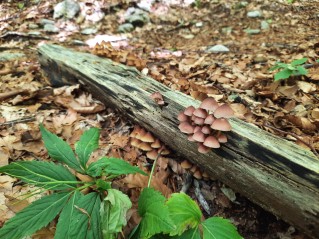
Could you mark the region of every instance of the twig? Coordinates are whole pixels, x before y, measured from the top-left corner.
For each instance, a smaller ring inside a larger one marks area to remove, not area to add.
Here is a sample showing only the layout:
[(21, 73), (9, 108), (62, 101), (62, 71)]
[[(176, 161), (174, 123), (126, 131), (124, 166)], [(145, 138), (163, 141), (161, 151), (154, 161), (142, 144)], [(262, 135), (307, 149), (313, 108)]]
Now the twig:
[(315, 156), (319, 158), (319, 155), (315, 148), (313, 147), (312, 143), (309, 143), (300, 138), (299, 136), (295, 134), (290, 132), (286, 132), (270, 125), (266, 123), (262, 124), (266, 127), (270, 128), (279, 132), (283, 134), (287, 134), (290, 135), (298, 140), (304, 144), (311, 149), (311, 150), (315, 155)]
[(211, 215), (211, 211), (207, 201), (206, 200), (202, 194), (200, 190), (200, 187), (198, 182), (195, 178), (194, 180), (195, 192), (195, 194), (197, 198), (199, 203), (203, 208), (208, 215)]
[(33, 116), (29, 116), (27, 117), (18, 119), (14, 120), (13, 120), (6, 122), (0, 124), (0, 128), (4, 126), (6, 126), (11, 125), (11, 126), (18, 123), (21, 123), (33, 121), (35, 120), (35, 117)]
[(190, 173), (186, 173), (186, 176), (184, 182), (185, 182), (182, 187), (181, 192), (182, 192), (186, 193), (190, 187), (193, 181), (193, 177)]

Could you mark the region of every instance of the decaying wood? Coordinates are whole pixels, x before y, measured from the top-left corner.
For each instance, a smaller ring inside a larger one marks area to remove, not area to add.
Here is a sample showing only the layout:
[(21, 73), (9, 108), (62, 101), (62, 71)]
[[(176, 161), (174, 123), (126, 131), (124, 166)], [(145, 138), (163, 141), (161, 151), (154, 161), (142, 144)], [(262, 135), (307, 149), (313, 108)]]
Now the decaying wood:
[[(39, 48), (40, 63), (48, 75), (53, 85), (73, 84), (79, 82), (97, 98), (104, 102), (107, 107), (113, 107), (121, 112), (130, 119), (153, 133), (161, 140), (178, 154), (203, 168), (232, 188), (257, 204), (305, 232), (313, 238), (318, 238), (319, 232), (319, 160), (310, 152), (292, 143), (270, 134), (252, 125), (237, 119), (231, 119), (233, 130), (228, 134), (229, 142), (220, 148), (208, 154), (201, 154), (197, 152), (197, 146), (193, 143), (188, 141), (184, 134), (178, 131), (177, 114), (189, 105), (198, 106), (199, 102), (186, 95), (174, 91), (152, 79), (143, 75), (134, 68), (115, 63), (107, 59), (103, 59), (90, 54), (77, 52), (56, 45), (44, 45)], [(167, 105), (161, 108), (150, 98), (151, 94), (158, 91), (162, 94)]]

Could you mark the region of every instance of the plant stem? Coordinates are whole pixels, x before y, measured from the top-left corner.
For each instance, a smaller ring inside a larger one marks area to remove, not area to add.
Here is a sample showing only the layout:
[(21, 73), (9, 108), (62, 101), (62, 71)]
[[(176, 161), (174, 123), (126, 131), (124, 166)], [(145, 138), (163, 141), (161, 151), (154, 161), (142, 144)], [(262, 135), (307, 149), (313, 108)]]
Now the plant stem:
[(161, 148), (158, 152), (158, 154), (155, 159), (153, 164), (152, 167), (149, 178), (147, 187), (149, 188), (151, 183), (152, 177), (154, 172), (155, 166), (156, 168), (157, 161), (161, 154), (161, 153), (164, 149), (165, 148)]

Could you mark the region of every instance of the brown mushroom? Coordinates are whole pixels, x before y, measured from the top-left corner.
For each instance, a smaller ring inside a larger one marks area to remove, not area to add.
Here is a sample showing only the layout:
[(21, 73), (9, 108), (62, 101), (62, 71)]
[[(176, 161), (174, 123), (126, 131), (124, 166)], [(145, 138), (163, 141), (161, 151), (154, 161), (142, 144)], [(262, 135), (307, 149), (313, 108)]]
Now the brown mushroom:
[(195, 126), (193, 134), (194, 133), (195, 133), (202, 130), (200, 129), (203, 128), (199, 126)]
[(195, 165), (194, 165), (190, 168), (190, 172), (194, 173), (197, 169), (198, 171), (198, 167)]
[(143, 142), (141, 142), (137, 147), (142, 150), (145, 151), (151, 151), (152, 149), (152, 148), (149, 143)]
[(189, 160), (185, 160), (181, 162), (181, 167), (185, 169), (189, 169), (192, 168), (193, 164), (188, 161)]
[(155, 139), (151, 133), (150, 132), (146, 132), (145, 134), (140, 136), (140, 140), (144, 142), (152, 143), (156, 140)]
[(181, 122), (183, 123), (179, 124), (179, 128), (181, 132), (188, 134), (189, 134), (193, 133), (194, 129), (194, 127), (188, 122)]
[(222, 118), (218, 118), (220, 119), (217, 119), (212, 123), (211, 128), (216, 130), (225, 131), (229, 131), (231, 130), (231, 126), (228, 121), (229, 120)]
[(226, 143), (228, 140), (226, 135), (219, 132), (217, 136), (217, 140), (221, 143)]
[(155, 139), (155, 140), (151, 145), (152, 148), (156, 149), (161, 147), (161, 143), (159, 139)]
[(188, 121), (188, 116), (183, 113), (185, 112), (180, 112), (177, 118), (178, 118), (179, 121), (182, 122)]
[(234, 112), (229, 105), (225, 104), (224, 104), (220, 106), (215, 110), (214, 115), (217, 118), (229, 118), (233, 116), (234, 114)]
[(137, 133), (135, 137), (136, 138), (140, 140), (141, 140), (141, 139), (144, 134), (146, 134), (146, 133), (145, 129), (141, 128), (137, 131)]
[(193, 121), (195, 124), (199, 125), (203, 125), (204, 123), (205, 118), (204, 120), (204, 118), (196, 117), (195, 118)]
[(199, 144), (198, 151), (199, 152), (204, 154), (208, 153), (211, 149), (207, 147), (202, 144)]
[(208, 136), (205, 140), (203, 144), (205, 146), (211, 148), (220, 148), (220, 144), (217, 139), (213, 136)]
[(132, 137), (136, 137), (136, 135), (140, 133), (141, 127), (137, 125), (136, 126), (135, 125), (133, 130), (129, 136)]
[(188, 116), (192, 116), (193, 112), (195, 111), (195, 107), (191, 106), (187, 107), (184, 111), (184, 114)]
[(215, 119), (213, 115), (209, 115), (205, 118), (204, 123), (207, 124), (211, 125)]
[(205, 119), (207, 116), (207, 111), (201, 108), (197, 108), (193, 113), (194, 116)]
[(218, 107), (219, 106), (215, 99), (211, 97), (206, 98), (202, 103), (201, 103), (199, 107), (202, 109), (204, 109), (208, 111), (215, 111)]
[(147, 158), (152, 159), (150, 160), (155, 160), (158, 155), (158, 154), (157, 150), (153, 149), (153, 150), (147, 152), (146, 154)]
[(191, 135), (188, 135), (188, 141), (192, 142), (196, 142), (195, 141), (193, 138), (193, 134), (189, 134)]
[(131, 138), (131, 145), (134, 147), (138, 147), (139, 145), (139, 143), (140, 145), (142, 141), (140, 141), (140, 140), (135, 138)]
[(201, 128), (201, 132), (202, 132), (207, 135), (211, 133), (211, 128), (208, 126), (206, 125)]
[(197, 142), (204, 142), (205, 140), (205, 136), (203, 132), (199, 131), (197, 131), (197, 132), (193, 134), (193, 139)]

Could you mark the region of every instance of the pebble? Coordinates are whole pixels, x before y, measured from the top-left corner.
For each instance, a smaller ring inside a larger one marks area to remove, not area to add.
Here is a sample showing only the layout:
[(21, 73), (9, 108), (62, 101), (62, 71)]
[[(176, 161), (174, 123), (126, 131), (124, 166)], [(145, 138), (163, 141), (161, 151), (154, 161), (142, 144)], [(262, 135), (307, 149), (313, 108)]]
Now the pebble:
[(253, 18), (257, 18), (262, 16), (261, 12), (257, 10), (253, 11), (251, 11), (247, 13), (247, 17)]
[(82, 30), (81, 33), (81, 34), (86, 35), (95, 34), (97, 31), (97, 29), (93, 28), (86, 28)]
[(247, 29), (245, 30), (244, 30), (247, 34), (254, 35), (259, 34), (261, 30), (259, 29)]
[(229, 49), (223, 45), (217, 44), (219, 45), (217, 45), (210, 47), (206, 50), (207, 52), (218, 53), (224, 53), (229, 52)]
[(39, 24), (43, 26), (47, 24), (49, 24), (53, 25), (56, 23), (52, 20), (46, 19), (41, 19), (39, 23)]
[(31, 29), (35, 29), (39, 28), (39, 25), (34, 23), (30, 23), (29, 25), (28, 23), (28, 28)]
[(48, 24), (44, 25), (44, 31), (52, 33), (58, 33), (59, 32), (59, 28), (51, 24)]
[(79, 3), (73, 0), (64, 0), (64, 1), (57, 4), (54, 8), (54, 12), (53, 17), (54, 19), (62, 17), (65, 17), (69, 19), (73, 19), (78, 13), (80, 11), (80, 7)]
[(134, 26), (130, 23), (126, 23), (121, 25), (120, 25), (117, 30), (117, 31), (121, 33), (130, 32), (134, 30)]
[(267, 21), (263, 20), (262, 22), (261, 20), (261, 29), (264, 30), (268, 30), (269, 28), (269, 23)]

